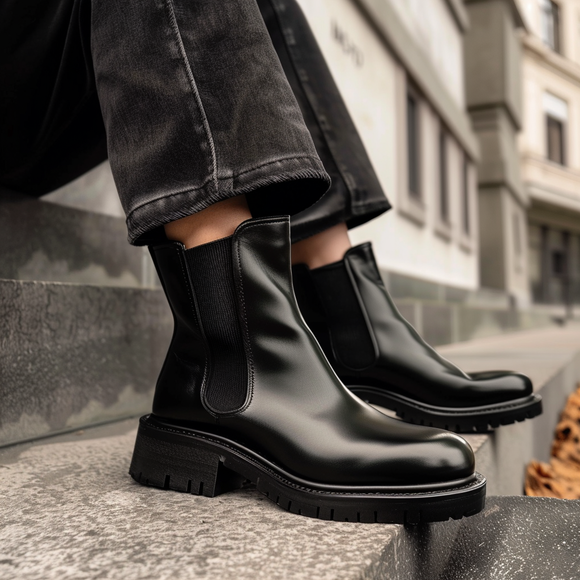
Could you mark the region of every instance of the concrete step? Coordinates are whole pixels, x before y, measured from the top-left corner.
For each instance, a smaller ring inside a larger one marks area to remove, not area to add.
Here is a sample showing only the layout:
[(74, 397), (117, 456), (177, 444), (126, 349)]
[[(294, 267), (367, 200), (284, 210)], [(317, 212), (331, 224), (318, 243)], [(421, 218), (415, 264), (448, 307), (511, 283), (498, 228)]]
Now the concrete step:
[(508, 497), (489, 498), (484, 512), (472, 518), (416, 527), (376, 524), (327, 522), (286, 513), (251, 487), (211, 498), (144, 487), (134, 482), (127, 474), (135, 435), (135, 419), (30, 444), (0, 449), (0, 577), (4, 580), (87, 580), (95, 578), (117, 580), (189, 580), (199, 578), (222, 580), (288, 579), (297, 580), (487, 580), (503, 578), (514, 580), (578, 579), (580, 548), (580, 503), (538, 498)]
[(157, 289), (97, 286), (59, 283), (0, 280), (0, 318), (3, 330), (0, 339), (0, 445), (16, 442), (143, 413), (150, 409), (153, 390), (170, 338), (173, 324), (170, 312), (161, 290)]
[(126, 226), (123, 218), (46, 202), (4, 190), (0, 190), (0, 279), (47, 281), (99, 285), (104, 286), (143, 287), (159, 286), (146, 248), (131, 247), (127, 242)]
[[(146, 249), (132, 247), (127, 243), (124, 219), (119, 216), (114, 188), (103, 188), (102, 177), (107, 181), (107, 167), (103, 165), (70, 185), (48, 196), (50, 203), (4, 190), (0, 191), (0, 316), (2, 323), (0, 343), (0, 441), (2, 445), (134, 415), (150, 409), (153, 388), (170, 336), (173, 321)], [(78, 207), (69, 207), (71, 200), (76, 200)], [(113, 214), (98, 211), (104, 207)]]
[[(471, 518), (415, 528), (399, 526), (325, 522), (285, 513), (250, 487), (212, 499), (141, 487), (127, 475), (135, 435), (136, 419), (0, 449), (0, 520), (0, 577), (7, 580), (90, 579), (189, 579), (193, 578), (240, 579), (316, 579), (451, 580), (578, 578), (580, 543), (580, 502), (506, 496), (490, 498), (484, 513)], [(524, 465), (530, 456), (546, 458), (557, 417), (565, 399), (580, 378), (580, 327), (524, 332), (445, 347), (444, 353), (470, 371), (496, 367), (517, 368), (532, 376), (547, 405), (544, 417), (502, 428), (491, 435), (467, 435), (476, 452), (478, 470), (487, 475), (489, 494), (521, 493)], [(22, 394), (23, 402), (33, 395), (32, 390)]]

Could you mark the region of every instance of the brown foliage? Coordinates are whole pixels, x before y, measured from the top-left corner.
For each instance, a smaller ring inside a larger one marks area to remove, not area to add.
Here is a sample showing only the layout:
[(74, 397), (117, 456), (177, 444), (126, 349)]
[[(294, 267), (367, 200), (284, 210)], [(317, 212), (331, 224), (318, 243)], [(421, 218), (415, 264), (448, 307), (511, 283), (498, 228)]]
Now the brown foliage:
[(550, 464), (531, 460), (527, 468), (525, 487), (525, 495), (539, 497), (551, 497), (563, 499), (580, 499), (580, 387), (569, 397), (556, 429), (556, 433), (552, 448)]

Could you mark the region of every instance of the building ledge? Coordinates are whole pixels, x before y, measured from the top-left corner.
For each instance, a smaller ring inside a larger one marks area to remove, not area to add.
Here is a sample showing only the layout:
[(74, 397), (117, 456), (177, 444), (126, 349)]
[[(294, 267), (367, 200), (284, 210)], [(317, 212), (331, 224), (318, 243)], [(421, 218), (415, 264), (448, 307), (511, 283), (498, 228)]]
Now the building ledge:
[(580, 211), (580, 172), (576, 169), (554, 163), (534, 153), (523, 153), (522, 158), (522, 178), (526, 192), (531, 200), (541, 202), (575, 211)]
[(566, 191), (553, 188), (551, 188), (542, 183), (532, 182), (526, 182), (525, 186), (531, 200), (562, 208), (580, 213), (580, 200), (578, 196)]
[(523, 34), (523, 46), (528, 55), (541, 61), (555, 72), (565, 77), (570, 81), (577, 84), (580, 83), (580, 65), (551, 49), (539, 38), (532, 34)]

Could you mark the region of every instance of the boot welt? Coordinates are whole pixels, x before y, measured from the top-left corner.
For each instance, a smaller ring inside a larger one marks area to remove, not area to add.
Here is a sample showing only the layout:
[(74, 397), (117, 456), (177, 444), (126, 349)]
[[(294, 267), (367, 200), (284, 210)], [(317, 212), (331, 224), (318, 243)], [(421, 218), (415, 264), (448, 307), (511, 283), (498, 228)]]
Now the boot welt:
[(463, 480), (428, 485), (390, 486), (353, 486), (324, 484), (307, 481), (291, 474), (255, 452), (227, 438), (170, 423), (150, 415), (141, 418), (129, 474), (140, 484), (211, 497), (242, 487), (249, 482), (254, 483), (259, 491), (282, 508), (293, 513), (323, 520), (375, 523), (416, 524), (462, 518), (480, 512), (485, 506), (486, 479), (477, 473)]
[(535, 417), (542, 413), (542, 401), (539, 395), (533, 394), (527, 397), (495, 404), (472, 407), (456, 407), (450, 408), (426, 404), (377, 387), (357, 385), (346, 385), (351, 392), (370, 404), (377, 405), (395, 411), (398, 417), (407, 422), (449, 430), (460, 433), (477, 432), (487, 432), (502, 425), (510, 424)]

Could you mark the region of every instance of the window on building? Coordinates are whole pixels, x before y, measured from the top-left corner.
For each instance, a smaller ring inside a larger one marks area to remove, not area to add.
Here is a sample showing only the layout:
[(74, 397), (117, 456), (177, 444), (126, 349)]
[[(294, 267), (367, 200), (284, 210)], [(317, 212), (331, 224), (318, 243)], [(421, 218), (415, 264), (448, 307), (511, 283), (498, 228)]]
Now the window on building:
[(563, 165), (565, 164), (564, 145), (564, 122), (549, 115), (546, 116), (547, 128), (547, 156), (549, 160)]
[(566, 128), (568, 116), (568, 107), (566, 101), (546, 92), (543, 96), (543, 105), (546, 122), (546, 155), (548, 159), (565, 166), (566, 160)]
[(529, 223), (528, 228), (528, 276), (531, 288), (532, 297), (534, 302), (544, 302), (544, 297), (543, 293), (544, 285), (542, 276), (543, 270), (543, 239), (541, 226), (533, 223)]
[(448, 150), (447, 135), (445, 129), (441, 126), (439, 134), (439, 205), (440, 217), (443, 222), (448, 223), (449, 221), (449, 202), (448, 155), (447, 148)]
[(557, 52), (561, 52), (560, 23), (560, 9), (558, 4), (552, 0), (540, 0), (541, 12), (541, 27), (542, 39), (544, 43)]
[(469, 235), (471, 231), (470, 216), (470, 202), (469, 179), (469, 160), (465, 152), (463, 156), (462, 173), (462, 185), (463, 211), (462, 220), (463, 230), (466, 235)]
[(419, 104), (418, 99), (412, 92), (407, 92), (407, 132), (408, 176), (408, 186), (410, 196), (416, 199), (421, 199), (420, 176), (420, 139)]
[(557, 277), (564, 277), (567, 272), (567, 256), (563, 250), (558, 249), (552, 251), (552, 274)]

